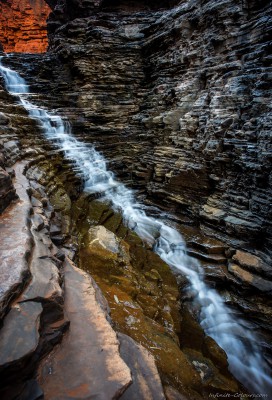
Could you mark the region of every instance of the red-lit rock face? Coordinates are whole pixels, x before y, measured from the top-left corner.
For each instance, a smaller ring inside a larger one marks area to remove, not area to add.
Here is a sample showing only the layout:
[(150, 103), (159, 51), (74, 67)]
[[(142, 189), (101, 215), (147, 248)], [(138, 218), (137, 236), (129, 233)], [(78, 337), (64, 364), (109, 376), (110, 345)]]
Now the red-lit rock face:
[(49, 6), (42, 0), (7, 0), (4, 2), (0, 2), (0, 42), (3, 46), (5, 52), (14, 52), (37, 53), (45, 52), (48, 44), (46, 26), (46, 20), (49, 14), (50, 10)]

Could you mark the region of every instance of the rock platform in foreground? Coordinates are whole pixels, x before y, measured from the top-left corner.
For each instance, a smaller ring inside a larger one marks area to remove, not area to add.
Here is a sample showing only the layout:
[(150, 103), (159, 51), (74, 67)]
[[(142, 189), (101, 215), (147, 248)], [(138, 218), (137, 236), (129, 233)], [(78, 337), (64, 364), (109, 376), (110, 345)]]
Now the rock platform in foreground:
[(15, 171), (14, 186), (19, 199), (16, 203), (11, 204), (0, 217), (1, 234), (0, 239), (1, 304), (0, 355), (0, 400), (37, 400), (41, 396), (41, 391), (36, 381), (32, 379), (40, 359), (49, 352), (61, 339), (64, 332), (67, 328), (68, 322), (63, 319), (63, 300), (61, 282), (61, 261), (57, 258), (58, 252), (49, 237), (50, 220), (53, 214), (50, 210), (50, 205), (45, 201), (45, 208), (37, 207), (38, 200), (34, 198), (29, 199), (29, 193), (33, 191), (29, 182), (24, 174), (25, 169), (30, 161), (16, 162), (14, 167)]
[(27, 282), (30, 275), (27, 260), (31, 252), (32, 244), (28, 221), (31, 205), (26, 191), (29, 183), (23, 174), (24, 164), (22, 163), (15, 164), (16, 179), (15, 186), (19, 199), (16, 203), (10, 205), (0, 217), (0, 228), (1, 232), (0, 241), (0, 252), (1, 256), (0, 273), (0, 320), (4, 316), (12, 299), (18, 295)]
[(100, 399), (106, 400), (118, 398), (131, 383), (131, 371), (119, 355), (119, 343), (115, 333), (107, 320), (104, 311), (96, 301), (96, 292), (91, 278), (85, 273), (74, 266), (70, 261), (66, 261), (64, 270), (65, 276), (65, 311), (70, 323), (70, 330), (58, 349), (44, 361), (40, 373), (40, 383), (44, 391), (45, 398), (51, 400), (64, 399)]

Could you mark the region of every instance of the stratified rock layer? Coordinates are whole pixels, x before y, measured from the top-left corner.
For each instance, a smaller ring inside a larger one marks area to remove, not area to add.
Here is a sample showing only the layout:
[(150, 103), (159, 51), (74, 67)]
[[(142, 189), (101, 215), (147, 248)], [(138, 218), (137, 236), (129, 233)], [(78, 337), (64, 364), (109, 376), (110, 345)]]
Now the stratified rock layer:
[[(247, 5), (221, 1), (207, 1), (204, 5), (192, 0), (168, 11), (156, 11), (128, 12), (117, 7), (109, 13), (95, 12), (86, 6), (84, 18), (77, 18), (51, 34), (51, 49), (57, 53), (73, 73), (72, 84), (75, 108), (71, 112), (77, 130), (84, 131), (83, 139), (94, 141), (112, 161), (112, 165), (121, 176), (143, 187), (151, 200), (171, 209), (180, 215), (186, 215), (194, 218), (203, 225), (204, 229), (211, 228), (215, 235), (237, 246), (246, 246), (260, 251), (260, 258), (271, 250), (271, 219), (270, 144), (268, 139), (271, 120), (269, 105), (269, 80), (268, 58), (270, 49), (268, 33), (271, 29), (268, 2), (251, 2)], [(81, 121), (77, 116), (76, 107), (80, 109)], [(67, 2), (67, 10), (73, 6)]]
[(63, 399), (88, 399), (93, 398), (102, 399), (117, 399), (131, 383), (131, 377), (130, 370), (120, 356), (119, 351), (119, 343), (115, 333), (106, 318), (103, 309), (96, 300), (96, 292), (92, 279), (85, 273), (75, 267), (71, 262), (67, 261), (65, 265), (65, 291), (66, 295), (65, 310), (67, 316), (71, 322), (69, 332), (60, 347), (53, 356), (48, 358), (42, 365), (40, 381), (44, 391), (45, 398), (52, 400)]
[[(26, 75), (34, 91), (43, 94), (34, 96), (35, 102), (56, 109), (72, 121), (74, 133), (82, 140), (94, 144), (109, 161), (109, 166), (125, 183), (141, 190), (141, 200), (170, 211), (189, 244), (189, 254), (202, 260), (207, 280), (218, 287), (231, 305), (236, 305), (264, 330), (265, 337), (271, 330), (271, 301), (267, 300), (271, 278), (271, 155), (270, 130), (272, 125), (269, 104), (269, 66), (271, 19), (269, 1), (241, 3), (209, 0), (200, 4), (195, 0), (188, 1), (168, 10), (149, 10), (136, 1), (133, 11), (113, 1), (111, 6), (92, 1), (82, 3), (75, 0), (59, 3), (49, 18), (50, 52), (45, 57), (9, 58), (9, 62)], [(247, 261), (242, 260), (237, 250), (247, 254)], [(184, 224), (195, 224), (197, 229)], [(254, 257), (254, 267), (249, 257)]]
[[(109, 308), (97, 285), (89, 275), (77, 269), (68, 258), (63, 269), (64, 252), (73, 258), (74, 252), (70, 242), (64, 250), (55, 246), (64, 243), (70, 233), (69, 216), (71, 205), (70, 195), (74, 195), (81, 186), (80, 178), (64, 165), (62, 158), (51, 149), (42, 137), (38, 138), (40, 131), (35, 122), (27, 117), (23, 108), (13, 103), (18, 99), (0, 92), (6, 101), (1, 104), (2, 119), (6, 124), (0, 124), (3, 153), (2, 165), (8, 169), (12, 186), (16, 191), (17, 201), (7, 206), (0, 218), (1, 235), (0, 240), (1, 263), (0, 302), (0, 396), (3, 400), (52, 398), (89, 398), (94, 396), (101, 399), (118, 399), (133, 381), (133, 393), (137, 393), (143, 388), (138, 386), (140, 377), (146, 393), (153, 393), (154, 399), (156, 387), (161, 393), (161, 399), (164, 399), (162, 386), (153, 356), (139, 346), (131, 339), (122, 337), (123, 345), (129, 348), (144, 361), (136, 368), (127, 364), (120, 354), (118, 337), (110, 325)], [(36, 379), (38, 366), (42, 358), (46, 358), (41, 368), (40, 385)], [(47, 358), (48, 353), (60, 342), (64, 335), (63, 344)], [(55, 206), (55, 210), (51, 205), (46, 190)], [(33, 134), (36, 138), (33, 146)], [(22, 156), (28, 160), (19, 160)], [(150, 377), (155, 377), (156, 384)], [(74, 367), (68, 369), (67, 364)], [(70, 323), (70, 330), (66, 332)], [(42, 153), (47, 152), (47, 157)]]
[(44, 0), (8, 0), (4, 2), (0, 1), (0, 42), (3, 46), (5, 52), (41, 53), (46, 51), (48, 43), (47, 37), (46, 22), (50, 9)]
[(22, 174), (23, 165), (18, 165), (16, 169), (19, 176), (16, 185), (18, 196), (20, 196), (19, 200), (8, 208), (0, 217), (0, 227), (1, 231), (0, 244), (1, 259), (0, 270), (0, 320), (3, 318), (14, 296), (18, 295), (25, 285), (30, 276), (28, 265), (28, 260), (31, 254), (32, 246), (31, 235), (27, 227), (31, 204), (27, 195), (26, 190), (28, 186), (27, 181)]
[[(144, 200), (152, 204), (157, 204), (175, 214), (174, 221), (198, 225), (201, 229), (180, 227), (189, 240), (191, 254), (203, 261), (208, 280), (219, 287), (228, 302), (246, 312), (255, 324), (264, 328), (260, 340), (264, 350), (271, 345), (271, 302), (267, 301), (271, 283), (271, 186), (270, 171), (271, 151), (269, 137), (271, 122), (268, 103), (269, 61), (271, 21), (268, 1), (253, 1), (241, 3), (209, 0), (201, 3), (195, 0), (184, 2), (172, 9), (162, 12), (159, 5), (152, 10), (141, 1), (135, 1), (131, 7), (122, 2), (111, 2), (66, 0), (59, 1), (50, 19), (51, 53), (43, 57), (11, 57), (8, 61), (25, 74), (36, 91), (35, 102), (54, 108), (71, 120), (76, 134), (83, 140), (95, 144), (110, 161), (110, 167), (128, 184), (141, 189)], [(225, 359), (189, 318), (186, 310), (182, 310), (184, 327), (181, 338), (185, 359), (192, 362), (204, 383), (211, 375), (199, 367), (210, 364), (208, 356), (225, 369)], [(29, 178), (47, 183), (55, 208), (64, 214), (60, 218), (64, 224), (53, 223), (50, 227), (50, 235), (54, 244), (62, 244), (69, 234), (70, 197), (58, 185), (58, 181), (44, 159), (44, 170), (34, 166), (29, 168)], [(22, 296), (20, 301), (41, 302), (51, 311), (53, 302), (59, 319), (62, 309), (59, 305), (60, 294), (55, 265), (44, 273), (40, 273), (36, 262), (29, 265), (34, 280)], [(18, 157), (17, 142), (10, 140), (11, 123), (5, 119), (4, 137), (5, 153), (11, 167)], [(48, 236), (48, 223), (36, 213), (31, 219), (33, 238), (36, 242), (44, 228)], [(124, 300), (119, 293), (110, 292), (110, 299), (114, 307), (120, 310)], [(17, 118), (18, 129), (28, 136), (27, 119), (20, 114)], [(152, 269), (145, 274), (145, 280), (157, 280), (158, 274)], [(180, 398), (172, 387), (165, 390), (169, 398)], [(126, 322), (131, 332), (135, 321), (130, 317)], [(44, 254), (40, 264), (46, 267), (49, 255)], [(19, 109), (11, 106), (7, 111), (10, 117)], [(41, 155), (35, 148), (30, 151), (36, 160)], [(39, 209), (40, 205), (34, 197), (32, 206)], [(46, 281), (51, 277), (55, 280), (53, 286)], [(191, 293), (184, 293), (184, 304), (189, 297)], [(39, 321), (38, 309), (34, 321)], [(17, 314), (12, 307), (10, 316)], [(206, 239), (205, 234), (216, 239)], [(49, 382), (45, 389), (51, 390)], [(40, 291), (44, 297), (38, 298)]]

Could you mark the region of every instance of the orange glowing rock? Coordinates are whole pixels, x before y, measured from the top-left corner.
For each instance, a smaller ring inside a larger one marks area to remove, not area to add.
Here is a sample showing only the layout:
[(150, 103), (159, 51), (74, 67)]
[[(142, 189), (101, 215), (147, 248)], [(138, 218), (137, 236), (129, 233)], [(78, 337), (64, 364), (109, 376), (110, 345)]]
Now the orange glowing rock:
[(41, 53), (46, 51), (48, 43), (46, 25), (47, 18), (51, 10), (44, 0), (8, 0), (5, 2), (0, 2), (0, 42), (3, 46), (5, 52)]

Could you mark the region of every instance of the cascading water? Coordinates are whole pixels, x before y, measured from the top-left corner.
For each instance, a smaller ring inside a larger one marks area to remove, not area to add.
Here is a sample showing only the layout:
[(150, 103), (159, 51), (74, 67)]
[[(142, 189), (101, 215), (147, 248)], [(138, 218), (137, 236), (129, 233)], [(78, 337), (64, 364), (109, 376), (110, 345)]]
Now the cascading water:
[(240, 319), (236, 319), (233, 313), (225, 304), (217, 292), (206, 285), (203, 279), (204, 273), (198, 262), (186, 255), (186, 247), (182, 237), (177, 231), (154, 218), (147, 215), (140, 204), (136, 202), (132, 191), (119, 182), (115, 180), (113, 173), (107, 170), (106, 163), (102, 155), (97, 152), (94, 148), (80, 142), (72, 135), (69, 123), (43, 109), (36, 106), (26, 99), (30, 91), (24, 80), (14, 71), (2, 65), (0, 57), (0, 71), (4, 79), (7, 90), (12, 94), (18, 95), (21, 103), (27, 110), (30, 116), (38, 121), (46, 138), (55, 144), (58, 148), (64, 152), (66, 158), (72, 161), (76, 170), (83, 175), (85, 182), (85, 191), (92, 193), (103, 193), (103, 197), (110, 202), (115, 209), (122, 212), (124, 219), (129, 227), (135, 231), (141, 238), (153, 245), (154, 250), (168, 265), (181, 271), (187, 278), (197, 295), (196, 300), (200, 308), (200, 322), (207, 335), (211, 336), (227, 353), (230, 370), (248, 389), (254, 393), (272, 395), (272, 379), (269, 374), (269, 369), (261, 354), (257, 342), (258, 338), (248, 328), (248, 324)]

